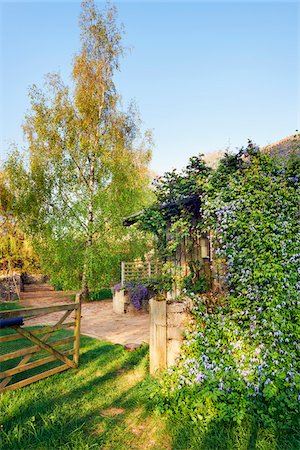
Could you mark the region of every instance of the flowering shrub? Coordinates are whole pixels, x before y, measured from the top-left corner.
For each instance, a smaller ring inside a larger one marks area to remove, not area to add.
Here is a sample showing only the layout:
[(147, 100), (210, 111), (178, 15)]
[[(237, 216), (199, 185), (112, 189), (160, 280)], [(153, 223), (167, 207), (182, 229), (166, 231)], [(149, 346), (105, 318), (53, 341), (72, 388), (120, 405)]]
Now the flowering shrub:
[(157, 290), (159, 285), (159, 281), (154, 279), (147, 279), (149, 280), (144, 280), (132, 281), (128, 282), (125, 287), (127, 291), (128, 295), (134, 306), (138, 310), (142, 309), (143, 303), (144, 302), (149, 300), (153, 294)]
[(139, 310), (142, 308), (142, 301), (148, 299), (148, 288), (141, 282), (137, 282), (131, 281), (126, 284), (126, 286), (129, 297), (133, 304), (136, 309)]
[(214, 265), (226, 261), (227, 268), (224, 281), (228, 290), (221, 306), (207, 309), (200, 294), (194, 301), (194, 319), (187, 333), (182, 355), (177, 368), (171, 369), (165, 376), (162, 383), (164, 409), (185, 411), (195, 420), (209, 420), (202, 411), (207, 402), (213, 403), (218, 419), (241, 421), (248, 412), (255, 412), (256, 417), (267, 425), (283, 424), (288, 425), (299, 414), (300, 386), (300, 243), (299, 208), (300, 166), (299, 159), (292, 158), (285, 163), (262, 153), (250, 143), (247, 149), (243, 149), (235, 156), (227, 156), (221, 161), (217, 170), (209, 177), (202, 205), (203, 213), (203, 227), (214, 231), (213, 245), (216, 250)]

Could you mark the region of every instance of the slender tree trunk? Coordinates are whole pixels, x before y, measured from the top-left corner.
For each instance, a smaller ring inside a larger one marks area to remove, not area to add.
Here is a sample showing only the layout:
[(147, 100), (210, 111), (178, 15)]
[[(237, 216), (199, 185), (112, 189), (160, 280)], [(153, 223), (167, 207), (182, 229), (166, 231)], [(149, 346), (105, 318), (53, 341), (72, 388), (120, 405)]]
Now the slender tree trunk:
[(90, 163), (89, 186), (89, 202), (88, 207), (87, 230), (87, 236), (85, 250), (85, 258), (82, 279), (82, 290), (81, 288), (82, 297), (87, 300), (89, 299), (89, 285), (87, 273), (89, 268), (90, 250), (92, 247), (93, 242), (94, 226), (94, 200), (95, 178), (95, 156), (93, 153), (89, 159)]
[(81, 283), (81, 290), (80, 294), (81, 294), (83, 300), (88, 300), (89, 298), (89, 290), (87, 276), (87, 269), (88, 269), (86, 261), (85, 260), (84, 264), (82, 276)]
[[(82, 297), (85, 299), (89, 299), (89, 286), (87, 277), (88, 265), (90, 254), (90, 249), (93, 243), (94, 225), (94, 202), (95, 180), (95, 154), (93, 153), (89, 156), (90, 170), (88, 183), (89, 197), (88, 213), (87, 228), (88, 232), (87, 236), (84, 266), (82, 280)], [(102, 86), (100, 100), (98, 115), (99, 125), (96, 130), (96, 138), (94, 144), (97, 148), (99, 139), (99, 129), (101, 121), (102, 112), (104, 104), (104, 96), (105, 90), (100, 78), (99, 82)]]

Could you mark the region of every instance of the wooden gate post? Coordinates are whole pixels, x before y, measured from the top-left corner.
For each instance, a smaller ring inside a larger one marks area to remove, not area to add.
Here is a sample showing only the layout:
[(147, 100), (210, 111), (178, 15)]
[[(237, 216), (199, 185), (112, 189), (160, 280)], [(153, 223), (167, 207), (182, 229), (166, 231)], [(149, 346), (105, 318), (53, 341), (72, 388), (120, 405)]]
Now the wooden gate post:
[(166, 300), (159, 301), (152, 298), (150, 301), (150, 374), (154, 374), (158, 371), (166, 368), (167, 360), (167, 346), (166, 307)]
[(124, 288), (125, 280), (125, 264), (122, 260), (121, 265), (121, 284), (122, 288)]
[(76, 310), (75, 311), (75, 318), (74, 337), (75, 337), (74, 344), (74, 363), (76, 368), (78, 368), (79, 360), (80, 339), (80, 333), (81, 313), (81, 293), (77, 293), (76, 295), (75, 302), (78, 306)]

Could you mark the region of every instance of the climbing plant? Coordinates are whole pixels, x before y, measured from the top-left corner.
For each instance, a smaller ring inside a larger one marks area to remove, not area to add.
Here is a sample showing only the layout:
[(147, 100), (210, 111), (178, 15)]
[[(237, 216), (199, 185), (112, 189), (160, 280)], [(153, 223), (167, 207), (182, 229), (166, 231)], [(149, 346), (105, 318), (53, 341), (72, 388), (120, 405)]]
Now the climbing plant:
[(154, 190), (156, 197), (156, 201), (152, 206), (147, 208), (139, 218), (139, 225), (140, 229), (145, 230), (155, 235), (158, 256), (164, 263), (162, 277), (164, 287), (163, 291), (172, 289), (172, 285), (180, 288), (191, 279), (184, 280), (179, 270), (170, 261), (186, 237), (186, 251), (192, 250), (193, 240), (197, 238), (199, 234), (199, 225), (200, 199), (203, 193), (203, 189), (208, 176), (211, 170), (204, 162), (201, 154), (190, 159), (186, 168), (180, 172), (174, 170), (166, 173), (154, 181)]
[[(300, 295), (300, 227), (299, 223), (300, 181), (300, 159), (293, 155), (287, 160), (280, 160), (260, 150), (250, 142), (247, 148), (243, 148), (235, 155), (225, 155), (215, 172), (211, 174), (203, 190), (202, 203), (202, 230), (213, 229), (213, 245), (215, 249), (215, 266), (220, 260), (227, 265), (223, 280), (227, 288), (221, 302), (213, 307), (207, 307), (202, 296), (194, 296), (194, 318), (187, 332), (181, 358), (177, 367), (168, 371), (163, 379), (161, 388), (163, 409), (190, 415), (193, 420), (205, 422), (218, 418), (240, 422), (249, 412), (259, 421), (271, 426), (286, 426), (299, 415), (300, 387)], [(210, 415), (206, 415), (209, 404)]]

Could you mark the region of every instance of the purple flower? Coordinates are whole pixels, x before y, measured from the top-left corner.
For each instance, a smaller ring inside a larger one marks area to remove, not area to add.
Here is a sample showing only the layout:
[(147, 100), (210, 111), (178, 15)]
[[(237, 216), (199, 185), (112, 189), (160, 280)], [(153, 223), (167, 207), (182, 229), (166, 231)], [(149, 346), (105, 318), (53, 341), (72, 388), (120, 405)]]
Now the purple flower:
[(142, 301), (147, 299), (149, 294), (148, 290), (149, 289), (140, 282), (136, 284), (136, 283), (132, 281), (127, 284), (129, 298), (131, 299), (136, 309), (138, 309), (138, 310), (142, 308)]
[(122, 287), (122, 283), (117, 283), (117, 284), (113, 286), (113, 291), (118, 292), (122, 289), (123, 285)]
[(205, 377), (205, 375), (201, 372), (200, 372), (196, 375), (195, 380), (196, 383), (201, 383)]

